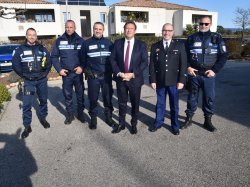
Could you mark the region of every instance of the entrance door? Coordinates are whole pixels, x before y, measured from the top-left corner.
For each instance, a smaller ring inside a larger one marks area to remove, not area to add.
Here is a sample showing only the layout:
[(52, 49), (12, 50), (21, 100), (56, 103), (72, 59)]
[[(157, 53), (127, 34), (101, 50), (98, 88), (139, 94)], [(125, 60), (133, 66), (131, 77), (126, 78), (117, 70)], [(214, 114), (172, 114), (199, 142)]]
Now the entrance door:
[(91, 26), (90, 11), (88, 10), (82, 10), (80, 11), (81, 23), (81, 34), (83, 38), (91, 37)]

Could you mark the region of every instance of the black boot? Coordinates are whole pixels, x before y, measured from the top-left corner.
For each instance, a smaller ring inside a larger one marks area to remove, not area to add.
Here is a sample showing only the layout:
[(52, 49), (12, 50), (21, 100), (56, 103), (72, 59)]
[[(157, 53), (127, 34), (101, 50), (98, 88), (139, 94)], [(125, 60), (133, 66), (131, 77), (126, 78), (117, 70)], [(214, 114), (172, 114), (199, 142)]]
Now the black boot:
[(64, 123), (64, 124), (68, 125), (71, 124), (74, 119), (74, 115), (67, 115), (65, 120)]
[(23, 139), (28, 137), (30, 135), (28, 134), (32, 132), (32, 130), (30, 126), (27, 127), (26, 126), (23, 132), (22, 131), (21, 138)]
[(97, 117), (91, 117), (91, 121), (89, 125), (89, 129), (96, 129), (97, 127)]
[(192, 116), (188, 116), (185, 118), (185, 122), (183, 124), (182, 123), (180, 128), (183, 129), (185, 129), (192, 125)]
[(50, 128), (50, 124), (48, 123), (46, 119), (40, 119), (40, 122), (45, 129)]
[(86, 120), (85, 119), (83, 112), (82, 113), (78, 113), (77, 118), (80, 122), (85, 123)]
[(208, 130), (208, 131), (213, 132), (217, 130), (213, 125), (211, 121), (212, 116), (205, 116), (205, 121), (203, 127)]
[(105, 122), (111, 127), (116, 124), (114, 120), (112, 118), (112, 112), (108, 111), (105, 111)]

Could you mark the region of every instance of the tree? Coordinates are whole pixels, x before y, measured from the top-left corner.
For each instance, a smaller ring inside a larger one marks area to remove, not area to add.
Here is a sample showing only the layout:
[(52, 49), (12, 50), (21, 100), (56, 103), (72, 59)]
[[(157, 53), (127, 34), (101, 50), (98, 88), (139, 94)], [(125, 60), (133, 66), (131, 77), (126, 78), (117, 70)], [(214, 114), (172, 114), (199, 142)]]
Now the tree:
[(236, 14), (235, 20), (234, 18), (233, 21), (235, 24), (236, 25), (240, 27), (241, 29), (242, 27), (241, 35), (241, 39), (245, 38), (244, 37), (244, 33), (247, 27), (250, 26), (250, 8), (246, 9), (240, 8), (236, 8), (235, 14)]
[(192, 24), (187, 24), (183, 34), (187, 36), (192, 34), (198, 31), (198, 25), (196, 24), (190, 25)]
[(9, 19), (13, 19), (19, 16), (17, 15), (23, 13), (27, 11), (26, 9), (21, 9), (12, 7), (12, 8), (0, 6), (0, 18)]
[(217, 27), (217, 32), (223, 35), (224, 33), (225, 35), (226, 31), (223, 26), (219, 25)]

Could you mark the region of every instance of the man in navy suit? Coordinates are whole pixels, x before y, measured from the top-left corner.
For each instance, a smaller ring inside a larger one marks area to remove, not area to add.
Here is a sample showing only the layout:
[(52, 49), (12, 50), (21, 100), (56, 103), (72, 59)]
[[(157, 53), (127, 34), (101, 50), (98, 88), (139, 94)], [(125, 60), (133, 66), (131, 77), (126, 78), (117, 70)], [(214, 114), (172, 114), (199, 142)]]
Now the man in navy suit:
[(154, 125), (149, 128), (149, 131), (154, 132), (158, 129), (161, 128), (164, 123), (164, 119), (166, 104), (166, 95), (169, 94), (169, 99), (171, 118), (171, 125), (172, 131), (175, 136), (180, 134), (179, 130), (180, 126), (178, 119), (179, 105), (178, 101), (179, 99), (179, 90), (183, 88), (186, 79), (185, 74), (187, 66), (187, 60), (186, 51), (183, 43), (177, 40), (173, 40), (172, 38), (174, 31), (172, 24), (167, 23), (162, 26), (162, 33), (163, 39), (160, 41), (152, 45), (151, 49), (149, 71), (149, 80), (153, 89), (156, 90), (157, 97), (156, 112), (156, 116), (155, 120)]
[(131, 121), (131, 134), (137, 134), (137, 123), (139, 111), (139, 107), (141, 88), (144, 83), (143, 72), (148, 64), (148, 59), (147, 48), (146, 43), (143, 42), (134, 38), (136, 31), (136, 24), (132, 21), (127, 21), (124, 26), (124, 32), (125, 38), (119, 39), (115, 41), (113, 50), (111, 56), (111, 63), (114, 74), (114, 79), (116, 82), (117, 92), (119, 107), (119, 124), (114, 125), (113, 128), (112, 133), (119, 133), (120, 131), (125, 129), (125, 119), (127, 107), (128, 95), (129, 95), (131, 103), (132, 108), (131, 113), (132, 118)]

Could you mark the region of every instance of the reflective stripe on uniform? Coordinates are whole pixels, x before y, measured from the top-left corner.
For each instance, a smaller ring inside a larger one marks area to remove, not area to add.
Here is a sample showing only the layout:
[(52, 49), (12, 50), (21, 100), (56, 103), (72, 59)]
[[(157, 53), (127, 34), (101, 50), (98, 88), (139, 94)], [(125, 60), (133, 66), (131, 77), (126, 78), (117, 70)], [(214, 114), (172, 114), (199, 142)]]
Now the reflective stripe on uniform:
[(111, 55), (111, 52), (105, 51), (101, 51), (103, 52), (98, 52), (88, 53), (86, 54), (90, 57), (96, 57), (109, 56)]
[[(75, 49), (75, 45), (59, 45), (58, 48), (59, 46), (59, 50), (64, 50), (71, 49)], [(77, 45), (77, 49), (80, 50), (81, 49), (81, 45)]]
[(190, 50), (190, 53), (195, 54), (202, 54), (202, 49), (194, 49)]

